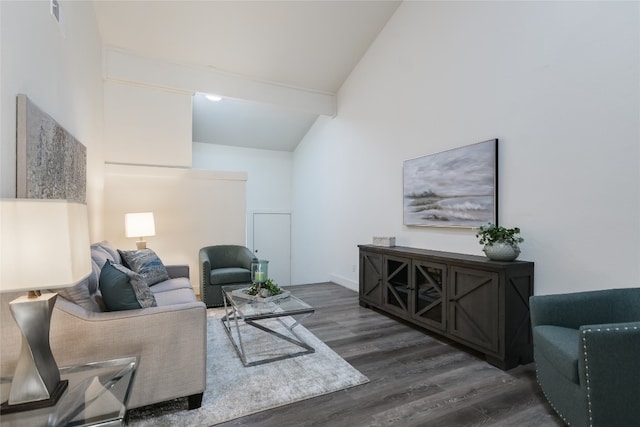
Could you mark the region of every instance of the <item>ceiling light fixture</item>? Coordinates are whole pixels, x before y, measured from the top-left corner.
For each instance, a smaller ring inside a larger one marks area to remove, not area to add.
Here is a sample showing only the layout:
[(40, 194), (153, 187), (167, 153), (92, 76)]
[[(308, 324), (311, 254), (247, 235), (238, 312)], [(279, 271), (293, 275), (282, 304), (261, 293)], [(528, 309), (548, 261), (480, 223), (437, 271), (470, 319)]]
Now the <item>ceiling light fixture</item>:
[(212, 94), (206, 94), (205, 96), (208, 100), (212, 101), (217, 102), (222, 100), (222, 97), (218, 95)]

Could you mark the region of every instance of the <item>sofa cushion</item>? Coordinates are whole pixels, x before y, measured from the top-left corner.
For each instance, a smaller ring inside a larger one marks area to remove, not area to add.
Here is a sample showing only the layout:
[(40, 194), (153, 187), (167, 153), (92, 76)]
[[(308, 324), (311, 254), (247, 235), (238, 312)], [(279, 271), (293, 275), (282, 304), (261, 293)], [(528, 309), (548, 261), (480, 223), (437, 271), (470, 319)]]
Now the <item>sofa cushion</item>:
[[(110, 261), (116, 264), (122, 264), (121, 258), (119, 254), (116, 249), (111, 247), (109, 243), (105, 241), (102, 242), (91, 244), (91, 257), (94, 262), (100, 267), (105, 266), (106, 261)], [(98, 269), (98, 275), (100, 269)]]
[(158, 283), (151, 287), (151, 291), (155, 295), (161, 292), (169, 292), (178, 289), (187, 289), (191, 290), (193, 289), (189, 279), (184, 277), (177, 277), (179, 278), (174, 278)]
[(533, 328), (533, 332), (537, 350), (565, 377), (574, 383), (579, 384), (578, 365), (580, 342), (579, 330), (575, 329), (549, 325), (540, 325)]
[(150, 307), (157, 306), (156, 300), (145, 281), (140, 275), (118, 264), (107, 261), (101, 271), (99, 285), (102, 296), (102, 300), (109, 311), (117, 311)]
[[(110, 242), (106, 241), (99, 242), (91, 244), (92, 255), (93, 257), (93, 252), (102, 253), (107, 257), (117, 264), (121, 264), (122, 262), (118, 251)], [(104, 264), (97, 263), (101, 266)]]
[(98, 287), (98, 277), (100, 273), (100, 269), (96, 263), (92, 259), (92, 270), (89, 276), (79, 282), (73, 286), (64, 288), (53, 289), (52, 291), (57, 293), (62, 297), (80, 306), (88, 311), (95, 312), (99, 312), (103, 311), (100, 303), (96, 298), (96, 294)]
[(217, 285), (233, 283), (249, 283), (251, 280), (251, 273), (248, 269), (233, 267), (227, 268), (219, 268), (211, 271), (210, 278), (211, 284)]
[(119, 250), (119, 252), (124, 264), (129, 268), (143, 277), (149, 286), (169, 279), (169, 276), (163, 263), (154, 251), (150, 249), (141, 249), (143, 250), (123, 251)]
[(176, 289), (171, 291), (159, 292), (154, 294), (158, 306), (162, 307), (171, 305), (189, 303), (196, 302), (197, 300), (194, 293), (192, 289), (181, 288), (183, 289)]

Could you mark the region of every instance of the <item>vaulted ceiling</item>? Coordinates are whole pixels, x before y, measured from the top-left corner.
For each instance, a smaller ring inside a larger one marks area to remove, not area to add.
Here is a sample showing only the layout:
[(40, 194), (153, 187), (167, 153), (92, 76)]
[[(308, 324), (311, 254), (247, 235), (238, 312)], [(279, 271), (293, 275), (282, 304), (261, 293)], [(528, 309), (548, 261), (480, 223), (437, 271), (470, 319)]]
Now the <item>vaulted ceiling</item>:
[[(335, 94), (399, 5), (399, 0), (281, 1), (176, 1), (98, 1), (94, 3), (100, 31), (104, 46), (122, 49), (144, 57), (200, 66), (262, 82), (316, 92)], [(277, 106), (247, 102), (252, 100), (226, 100), (216, 103), (201, 99), (194, 100), (194, 140), (219, 144), (292, 151), (316, 118), (314, 114), (284, 109)]]

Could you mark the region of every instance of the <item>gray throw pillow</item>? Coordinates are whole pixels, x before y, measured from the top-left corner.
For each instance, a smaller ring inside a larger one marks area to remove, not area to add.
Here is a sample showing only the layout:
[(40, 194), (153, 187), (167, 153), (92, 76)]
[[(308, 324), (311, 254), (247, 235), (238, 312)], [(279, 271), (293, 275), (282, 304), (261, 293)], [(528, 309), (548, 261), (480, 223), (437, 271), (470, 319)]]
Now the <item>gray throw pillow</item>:
[(155, 298), (151, 292), (145, 280), (138, 274), (121, 265), (107, 261), (101, 271), (99, 282), (99, 286), (104, 304), (109, 311), (117, 311), (144, 308), (157, 306)]
[(149, 286), (169, 279), (169, 276), (165, 266), (153, 250), (149, 249), (141, 249), (143, 250), (125, 251), (118, 250), (123, 261), (123, 264), (135, 272), (141, 275), (146, 281)]

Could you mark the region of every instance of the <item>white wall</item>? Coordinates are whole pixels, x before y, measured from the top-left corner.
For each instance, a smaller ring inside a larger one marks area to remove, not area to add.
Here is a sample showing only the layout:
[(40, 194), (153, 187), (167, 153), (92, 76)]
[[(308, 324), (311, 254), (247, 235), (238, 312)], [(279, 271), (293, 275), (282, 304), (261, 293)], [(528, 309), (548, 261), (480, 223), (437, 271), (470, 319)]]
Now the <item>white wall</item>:
[(292, 208), (292, 187), (291, 183), (293, 166), (293, 153), (289, 152), (235, 147), (213, 144), (194, 142), (192, 167), (196, 169), (226, 171), (242, 171), (248, 174), (246, 190), (247, 198), (247, 211), (282, 211), (289, 212)]
[(244, 244), (246, 240), (246, 172), (216, 172), (191, 169), (192, 158), (191, 115), (192, 93), (184, 91), (152, 86), (144, 82), (107, 80), (104, 85), (105, 143), (108, 148), (105, 154), (105, 239), (121, 249), (135, 249), (135, 239), (126, 239), (124, 232), (124, 213), (153, 211), (156, 223), (156, 236), (147, 238), (149, 247), (155, 250), (165, 264), (189, 264), (192, 285), (199, 293), (199, 248), (215, 244)]
[(1, 1), (0, 50), (0, 196), (5, 197), (15, 197), (16, 173), (15, 167), (16, 157), (16, 94), (23, 93), (87, 147), (87, 202), (89, 206), (92, 239), (100, 239), (102, 234), (103, 153), (102, 146), (103, 120), (102, 75), (102, 56), (101, 43), (92, 2), (61, 1), (62, 26), (49, 14), (49, 1)]
[(105, 237), (119, 249), (134, 250), (136, 238), (125, 238), (124, 215), (130, 212), (153, 212), (157, 236), (147, 237), (148, 247), (154, 250), (165, 264), (189, 264), (191, 283), (199, 294), (199, 248), (215, 244), (243, 244), (245, 240), (245, 193), (246, 173), (202, 171), (185, 168), (174, 168), (107, 164), (106, 168), (105, 193)]
[(191, 121), (191, 93), (112, 81), (104, 81), (105, 143), (109, 149), (105, 152), (105, 161), (115, 163), (154, 165), (164, 165), (186, 167), (191, 165), (192, 128)]
[[(110, 150), (105, 154), (107, 163), (105, 181), (105, 237), (119, 248), (132, 247), (135, 239), (124, 239), (124, 214), (128, 212), (153, 211), (156, 218), (156, 236), (148, 239), (150, 245), (167, 264), (188, 263), (191, 268), (192, 285), (198, 286), (198, 251), (201, 247), (216, 244), (246, 244), (246, 217), (248, 210), (291, 210), (291, 185), (292, 153), (234, 148), (192, 142), (192, 91), (200, 91), (214, 74), (201, 69), (147, 59), (106, 49), (105, 114), (105, 140)], [(297, 97), (287, 90), (288, 100), (309, 101), (303, 94)], [(330, 104), (331, 97), (324, 96), (319, 104)], [(269, 85), (258, 85), (267, 90)]]
[[(246, 213), (246, 240), (243, 244), (253, 250), (258, 248), (254, 245), (260, 240), (260, 235), (264, 239), (260, 245), (260, 257), (270, 259), (270, 277), (282, 285), (290, 285), (291, 269), (291, 246), (282, 240), (286, 235), (290, 238), (290, 227), (286, 231), (278, 226), (284, 227), (291, 215), (283, 216), (279, 214), (292, 214), (292, 185), (293, 153), (290, 152), (236, 147), (205, 143), (193, 142), (193, 169), (228, 171), (243, 171), (247, 174), (246, 197), (247, 208)], [(278, 214), (277, 216), (268, 216), (273, 221), (269, 227), (254, 229), (254, 216), (257, 212), (265, 225), (266, 217), (263, 213)]]
[(297, 255), (293, 279), (294, 284), (332, 279), (354, 288), (357, 284), (358, 244), (371, 242), (372, 235), (396, 236), (399, 245), (482, 255), (473, 230), (402, 226), (402, 161), (407, 159), (494, 138), (500, 139), (500, 224), (521, 227), (525, 239), (520, 259), (535, 261), (535, 294), (543, 294), (602, 288), (639, 286), (640, 280), (640, 67), (639, 2), (404, 2), (338, 93), (338, 117), (318, 121), (294, 154), (294, 251)]
[[(373, 235), (395, 235), (401, 245), (482, 254), (472, 230), (411, 228), (402, 226), (402, 160), (497, 137), (501, 140), (500, 217), (503, 225), (522, 227), (525, 240), (521, 258), (536, 261), (536, 294), (620, 286), (637, 286), (640, 278), (639, 73), (639, 3), (631, 2), (404, 2), (340, 91), (337, 118), (320, 118), (294, 154), (292, 173), (292, 197), (287, 197), (281, 169), (255, 180), (263, 187), (251, 186), (255, 152), (236, 162), (249, 172), (247, 207), (283, 209), (288, 198), (293, 208), (293, 284), (333, 280), (356, 287), (357, 244), (370, 242)], [(64, 31), (50, 18), (48, 1), (0, 1), (0, 190), (3, 197), (15, 196), (15, 94), (24, 93), (88, 147), (88, 192), (93, 240), (108, 238), (102, 230), (103, 162), (103, 95), (100, 42), (92, 3), (61, 1)], [(108, 77), (188, 91), (199, 90), (203, 82), (215, 81), (208, 92), (230, 83), (211, 78), (211, 72), (131, 59), (118, 53), (106, 66)], [(277, 158), (278, 166), (289, 161)]]

